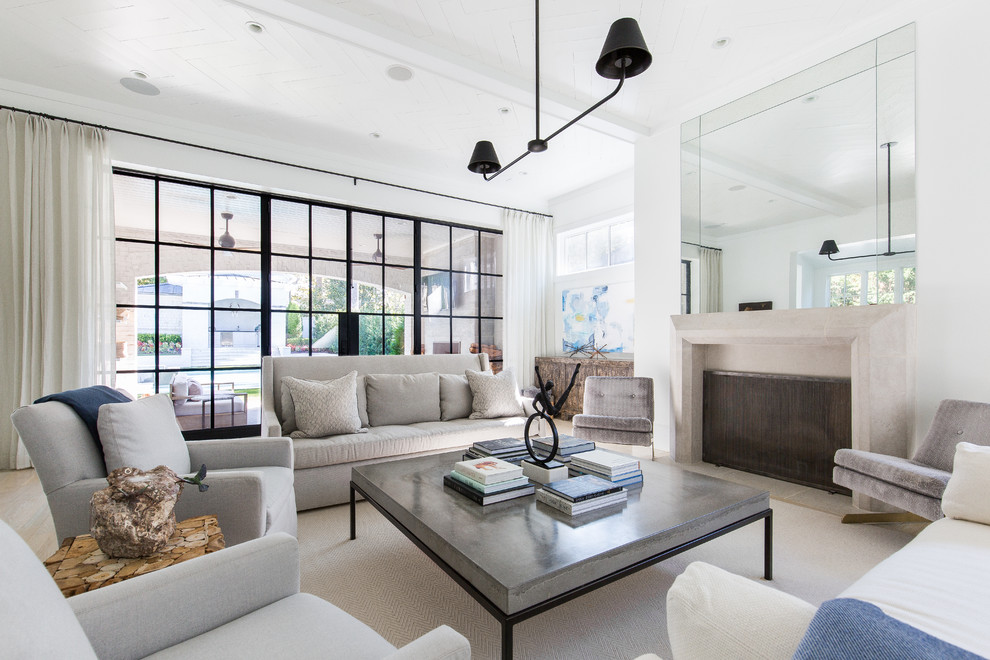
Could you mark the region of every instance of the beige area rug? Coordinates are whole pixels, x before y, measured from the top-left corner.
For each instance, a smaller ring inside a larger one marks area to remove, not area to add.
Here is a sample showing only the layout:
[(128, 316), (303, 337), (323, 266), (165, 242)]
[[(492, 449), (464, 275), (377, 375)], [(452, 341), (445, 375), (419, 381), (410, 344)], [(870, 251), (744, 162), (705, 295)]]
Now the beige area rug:
[[(358, 540), (349, 541), (348, 505), (339, 506), (300, 513), (299, 528), (303, 591), (320, 596), (362, 620), (398, 647), (440, 625), (447, 624), (471, 640), (473, 659), (499, 658), (499, 627), (493, 618), (368, 503), (358, 504)], [(763, 562), (763, 522), (748, 526), (525, 621), (514, 628), (515, 658), (604, 658), (631, 659), (648, 651), (670, 658), (665, 619), (665, 595), (674, 578), (692, 561), (705, 561), (752, 579), (761, 579)], [(912, 538), (910, 533), (881, 525), (842, 525), (838, 516), (774, 500), (774, 580), (768, 584), (816, 604), (833, 597)]]

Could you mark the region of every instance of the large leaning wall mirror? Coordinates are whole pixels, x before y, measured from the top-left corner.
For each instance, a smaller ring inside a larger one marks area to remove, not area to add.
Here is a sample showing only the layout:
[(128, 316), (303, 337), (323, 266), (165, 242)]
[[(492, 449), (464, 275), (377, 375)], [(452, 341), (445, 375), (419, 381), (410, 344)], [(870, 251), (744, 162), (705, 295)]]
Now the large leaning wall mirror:
[(915, 32), (913, 23), (683, 124), (681, 141), (682, 259), (682, 313), (732, 311), (748, 309), (782, 309), (914, 302), (916, 277), (915, 144)]

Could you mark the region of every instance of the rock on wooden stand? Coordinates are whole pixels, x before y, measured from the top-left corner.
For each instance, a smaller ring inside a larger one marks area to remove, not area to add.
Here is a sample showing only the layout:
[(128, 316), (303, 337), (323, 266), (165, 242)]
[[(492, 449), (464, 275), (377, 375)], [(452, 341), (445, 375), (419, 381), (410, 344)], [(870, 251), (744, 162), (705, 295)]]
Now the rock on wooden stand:
[(175, 530), (174, 506), (182, 489), (181, 479), (174, 471), (163, 464), (149, 471), (128, 467), (115, 469), (107, 477), (108, 487), (95, 493), (91, 500), (91, 532), (101, 550), (111, 557), (132, 558), (152, 555), (164, 548)]

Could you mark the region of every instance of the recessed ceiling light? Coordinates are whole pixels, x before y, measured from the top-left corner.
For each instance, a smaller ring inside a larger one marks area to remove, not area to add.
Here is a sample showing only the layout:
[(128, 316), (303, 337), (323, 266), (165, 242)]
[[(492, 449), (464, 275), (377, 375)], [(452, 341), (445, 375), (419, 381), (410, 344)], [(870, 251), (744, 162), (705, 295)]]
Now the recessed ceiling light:
[(727, 47), (731, 42), (731, 38), (727, 37), (722, 37), (713, 41), (711, 47), (715, 49), (721, 49)]
[(816, 95), (812, 94), (803, 98), (802, 101), (804, 103), (810, 103), (814, 102), (820, 98)]
[(248, 21), (244, 24), (246, 29), (250, 32), (257, 34), (264, 33), (265, 29), (264, 25), (258, 22), (254, 21)]
[(727, 189), (734, 192), (739, 191), (740, 191), (746, 188), (746, 186), (741, 184), (740, 184), (732, 186)]
[(132, 77), (144, 80), (150, 77), (148, 74), (140, 70), (131, 70), (129, 73)]
[(155, 96), (160, 94), (160, 90), (154, 85), (146, 81), (147, 74), (137, 71), (133, 71), (132, 74), (143, 73), (143, 77), (134, 76), (121, 78), (119, 82), (124, 87), (130, 91), (140, 94), (150, 96)]
[(388, 77), (396, 81), (405, 82), (413, 78), (414, 73), (412, 69), (403, 65), (395, 64), (388, 67), (386, 71)]
[(511, 111), (509, 107), (504, 106), (498, 108), (498, 112), (501, 114), (509, 114)]
[(380, 139), (382, 136), (382, 134), (378, 132), (371, 132), (368, 136), (374, 139)]
[(770, 199), (766, 202), (769, 203), (775, 203), (776, 200), (774, 199)]

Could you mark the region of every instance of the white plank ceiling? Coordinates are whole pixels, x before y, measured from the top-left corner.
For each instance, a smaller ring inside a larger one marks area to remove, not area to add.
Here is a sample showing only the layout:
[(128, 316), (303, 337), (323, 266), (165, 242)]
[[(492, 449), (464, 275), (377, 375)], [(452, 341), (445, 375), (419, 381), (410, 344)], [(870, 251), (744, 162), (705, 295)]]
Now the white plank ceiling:
[[(784, 57), (889, 11), (899, 0), (546, 0), (541, 3), (543, 134), (547, 134), (611, 90), (614, 84), (597, 76), (594, 65), (611, 21), (626, 15), (638, 19), (655, 60), (652, 68), (628, 84), (607, 106), (555, 139), (547, 153), (530, 157), (487, 185), (465, 168), (474, 141), (492, 139), (504, 164), (519, 154), (533, 134), (533, 2), (527, 0), (0, 0), (0, 104), (6, 104), (5, 91), (30, 89), (37, 97), (72, 98), (75, 105), (114, 109), (113, 116), (155, 121), (162, 136), (183, 137), (180, 127), (197, 126), (211, 146), (236, 147), (264, 140), (304, 163), (338, 170), (347, 164), (397, 182), (513, 204), (541, 202), (632, 167), (633, 142), (678, 119), (678, 109)], [(118, 83), (134, 69), (146, 72), (161, 94), (150, 98), (128, 91)], [(393, 63), (408, 66), (415, 74), (409, 82), (394, 82), (385, 72)], [(249, 21), (261, 22), (265, 31), (255, 34), (244, 26)], [(731, 37), (728, 48), (712, 49), (713, 40)]]

